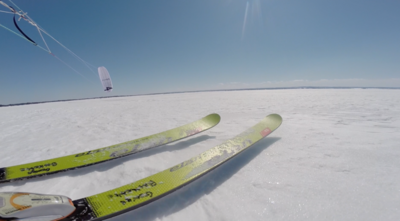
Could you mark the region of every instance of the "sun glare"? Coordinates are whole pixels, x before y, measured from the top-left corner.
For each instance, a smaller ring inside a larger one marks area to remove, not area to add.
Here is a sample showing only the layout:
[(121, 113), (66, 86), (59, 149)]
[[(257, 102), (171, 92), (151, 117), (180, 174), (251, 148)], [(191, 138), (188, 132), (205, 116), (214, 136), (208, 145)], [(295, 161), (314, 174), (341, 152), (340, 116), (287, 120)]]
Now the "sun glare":
[(244, 17), (244, 19), (242, 27), (242, 41), (245, 37), (245, 35), (248, 30), (246, 30), (251, 28), (247, 26), (252, 26), (252, 29), (256, 28), (261, 30), (263, 27), (263, 19), (261, 7), (261, 1), (259, 0), (251, 0), (246, 2)]

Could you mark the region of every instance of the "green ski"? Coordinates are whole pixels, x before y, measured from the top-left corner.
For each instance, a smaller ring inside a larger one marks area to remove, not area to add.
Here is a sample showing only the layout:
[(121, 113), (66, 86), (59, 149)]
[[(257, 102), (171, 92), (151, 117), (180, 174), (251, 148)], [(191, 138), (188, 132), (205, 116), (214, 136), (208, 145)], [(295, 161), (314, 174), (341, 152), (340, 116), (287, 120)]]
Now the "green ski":
[(69, 170), (88, 166), (119, 158), (125, 156), (137, 153), (155, 147), (170, 143), (196, 134), (212, 128), (220, 122), (220, 116), (217, 114), (211, 114), (203, 118), (194, 122), (169, 130), (156, 134), (130, 141), (102, 148), (66, 156), (30, 163), (10, 167), (0, 168), (0, 183), (8, 182), (23, 179), (37, 177), (50, 174), (57, 173)]
[(71, 201), (76, 209), (72, 214), (66, 216), (62, 221), (84, 221), (103, 220), (126, 212), (135, 209), (158, 199), (172, 192), (202, 176), (240, 153), (265, 137), (278, 128), (282, 122), (281, 116), (277, 114), (271, 114), (266, 117), (257, 124), (237, 136), (194, 157), (175, 166), (130, 184), (98, 194), (84, 198)]

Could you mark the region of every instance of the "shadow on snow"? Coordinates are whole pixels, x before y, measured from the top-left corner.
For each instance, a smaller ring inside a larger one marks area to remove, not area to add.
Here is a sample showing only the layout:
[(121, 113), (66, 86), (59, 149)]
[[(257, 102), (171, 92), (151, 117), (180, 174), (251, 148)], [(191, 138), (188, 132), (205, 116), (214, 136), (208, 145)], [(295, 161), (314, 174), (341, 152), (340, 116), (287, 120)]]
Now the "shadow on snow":
[[(179, 211), (195, 202), (203, 196), (210, 193), (236, 173), (264, 150), (281, 138), (272, 137), (270, 138), (266, 138), (262, 140), (230, 160), (215, 169), (189, 184), (174, 192), (151, 203), (132, 211), (131, 211), (110, 219), (110, 221), (140, 220), (142, 221), (157, 220)], [(223, 206), (229, 206), (228, 204)]]

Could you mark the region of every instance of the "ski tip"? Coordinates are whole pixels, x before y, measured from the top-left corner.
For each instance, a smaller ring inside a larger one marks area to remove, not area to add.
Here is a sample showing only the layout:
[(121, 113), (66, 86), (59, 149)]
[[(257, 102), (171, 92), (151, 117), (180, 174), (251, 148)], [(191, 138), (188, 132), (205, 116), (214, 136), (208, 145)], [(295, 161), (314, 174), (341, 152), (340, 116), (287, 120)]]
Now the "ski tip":
[(271, 114), (267, 116), (266, 117), (265, 119), (269, 122), (267, 123), (271, 126), (270, 128), (272, 131), (278, 128), (281, 124), (283, 120), (281, 116), (278, 114)]
[(282, 121), (282, 117), (278, 114), (271, 114), (266, 117), (277, 119), (276, 120)]
[(207, 115), (204, 119), (207, 119), (209, 121), (215, 123), (213, 124), (218, 124), (220, 122), (221, 118), (219, 114), (215, 113)]

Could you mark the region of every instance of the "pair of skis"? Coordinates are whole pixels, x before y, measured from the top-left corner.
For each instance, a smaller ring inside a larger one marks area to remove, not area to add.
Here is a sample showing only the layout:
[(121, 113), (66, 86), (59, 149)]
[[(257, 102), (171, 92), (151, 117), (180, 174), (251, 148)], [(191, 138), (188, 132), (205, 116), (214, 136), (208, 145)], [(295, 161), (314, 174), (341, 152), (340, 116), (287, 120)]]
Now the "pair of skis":
[[(170, 193), (191, 182), (212, 170), (240, 153), (265, 137), (278, 128), (282, 122), (282, 118), (277, 114), (271, 114), (249, 129), (227, 141), (175, 166), (130, 184), (98, 194), (69, 202), (75, 209), (72, 213), (63, 217), (61, 221), (83, 221), (102, 220), (107, 219), (137, 208), (160, 198)], [(123, 143), (82, 153), (67, 156), (33, 163), (10, 167), (0, 169), (0, 182), (6, 182), (35, 177), (87, 166), (111, 160), (125, 156), (182, 139), (212, 128), (219, 123), (221, 117), (217, 114), (211, 114), (195, 122), (170, 130), (154, 135)], [(9, 196), (15, 199), (20, 198), (21, 200), (38, 199), (46, 198), (46, 195), (32, 194), (31, 196), (27, 195)], [(5, 217), (0, 214), (0, 221)], [(68, 202), (64, 202), (65, 207), (67, 207)], [(1, 201), (0, 203), (0, 213), (1, 211)]]

